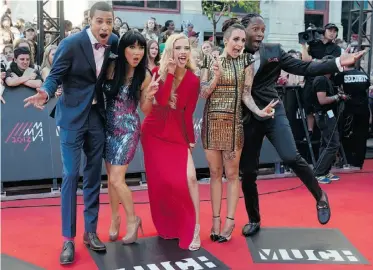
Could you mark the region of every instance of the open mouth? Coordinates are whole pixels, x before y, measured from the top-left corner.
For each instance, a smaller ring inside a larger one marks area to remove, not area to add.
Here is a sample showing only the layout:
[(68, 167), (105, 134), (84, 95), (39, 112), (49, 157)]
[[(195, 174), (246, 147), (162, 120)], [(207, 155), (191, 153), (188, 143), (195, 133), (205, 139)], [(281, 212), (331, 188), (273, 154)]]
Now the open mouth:
[(101, 34), (98, 35), (103, 39), (106, 39), (108, 36), (108, 34), (106, 33), (103, 33)]
[(187, 63), (186, 62), (187, 59), (186, 56), (180, 56), (178, 59), (181, 64)]
[(235, 48), (234, 50), (233, 48), (233, 53), (235, 54), (239, 54), (241, 51), (241, 49), (239, 49)]
[(138, 57), (136, 57), (134, 58), (133, 59), (134, 62), (139, 62), (140, 60), (140, 58)]
[(255, 40), (254, 42), (254, 46), (255, 45), (259, 47), (262, 42), (262, 40)]

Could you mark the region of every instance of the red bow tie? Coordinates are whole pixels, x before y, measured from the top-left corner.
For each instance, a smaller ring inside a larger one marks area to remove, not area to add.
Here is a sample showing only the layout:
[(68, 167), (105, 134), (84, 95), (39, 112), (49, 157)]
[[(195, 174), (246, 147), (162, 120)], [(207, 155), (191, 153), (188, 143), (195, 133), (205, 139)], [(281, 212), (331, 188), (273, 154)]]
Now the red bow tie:
[(105, 48), (105, 49), (109, 47), (109, 45), (105, 45), (100, 43), (95, 43), (94, 46), (95, 49), (97, 50), (101, 48)]

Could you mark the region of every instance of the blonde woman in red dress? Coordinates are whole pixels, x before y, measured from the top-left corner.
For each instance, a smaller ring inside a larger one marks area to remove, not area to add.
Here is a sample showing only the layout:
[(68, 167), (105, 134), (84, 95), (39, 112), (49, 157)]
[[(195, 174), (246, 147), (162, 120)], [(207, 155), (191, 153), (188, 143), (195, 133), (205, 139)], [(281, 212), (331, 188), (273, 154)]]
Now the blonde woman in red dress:
[(195, 140), (193, 124), (193, 115), (198, 98), (199, 90), (199, 80), (194, 73), (194, 66), (191, 57), (191, 47), (187, 37), (182, 34), (176, 34), (169, 36), (159, 66), (153, 69), (153, 87), (159, 87), (154, 97), (146, 97), (154, 100), (152, 109), (143, 122), (141, 140), (143, 148), (150, 204), (153, 221), (160, 237), (167, 239), (179, 239), (179, 246), (183, 249), (196, 250), (200, 249), (199, 200), (198, 185), (191, 152), (195, 144)]

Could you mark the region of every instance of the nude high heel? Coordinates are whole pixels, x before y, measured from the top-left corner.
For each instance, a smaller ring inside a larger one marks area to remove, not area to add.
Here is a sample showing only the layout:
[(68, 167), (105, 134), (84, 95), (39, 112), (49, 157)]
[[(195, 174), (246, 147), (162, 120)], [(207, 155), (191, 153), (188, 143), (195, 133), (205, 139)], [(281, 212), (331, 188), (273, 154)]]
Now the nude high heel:
[(144, 234), (142, 226), (142, 222), (141, 218), (137, 217), (136, 216), (135, 229), (132, 231), (128, 231), (125, 237), (122, 238), (122, 243), (125, 244), (131, 244), (137, 241), (138, 237), (138, 230), (140, 229), (142, 233), (143, 236)]
[(115, 224), (115, 229), (117, 229), (113, 232), (112, 233), (109, 229), (109, 240), (112, 241), (116, 241), (118, 237), (120, 228), (121, 220), (120, 216), (119, 216), (115, 219), (117, 220), (112, 220), (111, 222)]
[(189, 250), (191, 251), (195, 251), (199, 250), (201, 246), (200, 233), (200, 225), (198, 224), (197, 223), (195, 227), (193, 239), (190, 245), (189, 246)]

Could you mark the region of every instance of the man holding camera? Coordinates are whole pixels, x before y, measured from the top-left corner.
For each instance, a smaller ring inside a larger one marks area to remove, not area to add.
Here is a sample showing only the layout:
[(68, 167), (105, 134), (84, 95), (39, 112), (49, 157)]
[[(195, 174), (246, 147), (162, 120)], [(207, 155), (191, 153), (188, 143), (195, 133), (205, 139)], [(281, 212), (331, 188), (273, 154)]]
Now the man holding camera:
[[(308, 43), (308, 47), (306, 43), (304, 43), (302, 45), (302, 60), (310, 62), (320, 60), (324, 57), (330, 55), (330, 56), (339, 57), (341, 54), (341, 48), (336, 44), (334, 42), (338, 34), (339, 29), (336, 25), (332, 23), (328, 23), (323, 30), (312, 29), (311, 31), (305, 31), (310, 33), (312, 37)], [(305, 77), (305, 84), (303, 93), (304, 107), (305, 111), (307, 115), (307, 123), (309, 132), (311, 137), (313, 131), (314, 121), (313, 113), (314, 113), (312, 104), (309, 102), (310, 98), (310, 94), (313, 90), (312, 88), (314, 77)], [(321, 38), (318, 38), (318, 36), (321, 32), (322, 34)], [(302, 39), (300, 42), (302, 43)]]
[[(315, 169), (315, 175), (319, 183), (328, 184), (333, 180), (339, 180), (339, 178), (334, 176), (330, 172), (331, 167), (340, 146), (340, 141), (337, 123), (338, 121), (334, 114), (337, 108), (338, 101), (347, 99), (347, 96), (341, 93), (336, 93), (331, 79), (331, 74), (320, 76), (318, 76), (313, 80), (312, 91), (313, 98), (311, 99), (315, 114), (316, 123), (321, 133), (321, 141), (318, 160)], [(327, 56), (322, 59), (325, 60), (329, 60), (335, 58), (332, 56)]]

